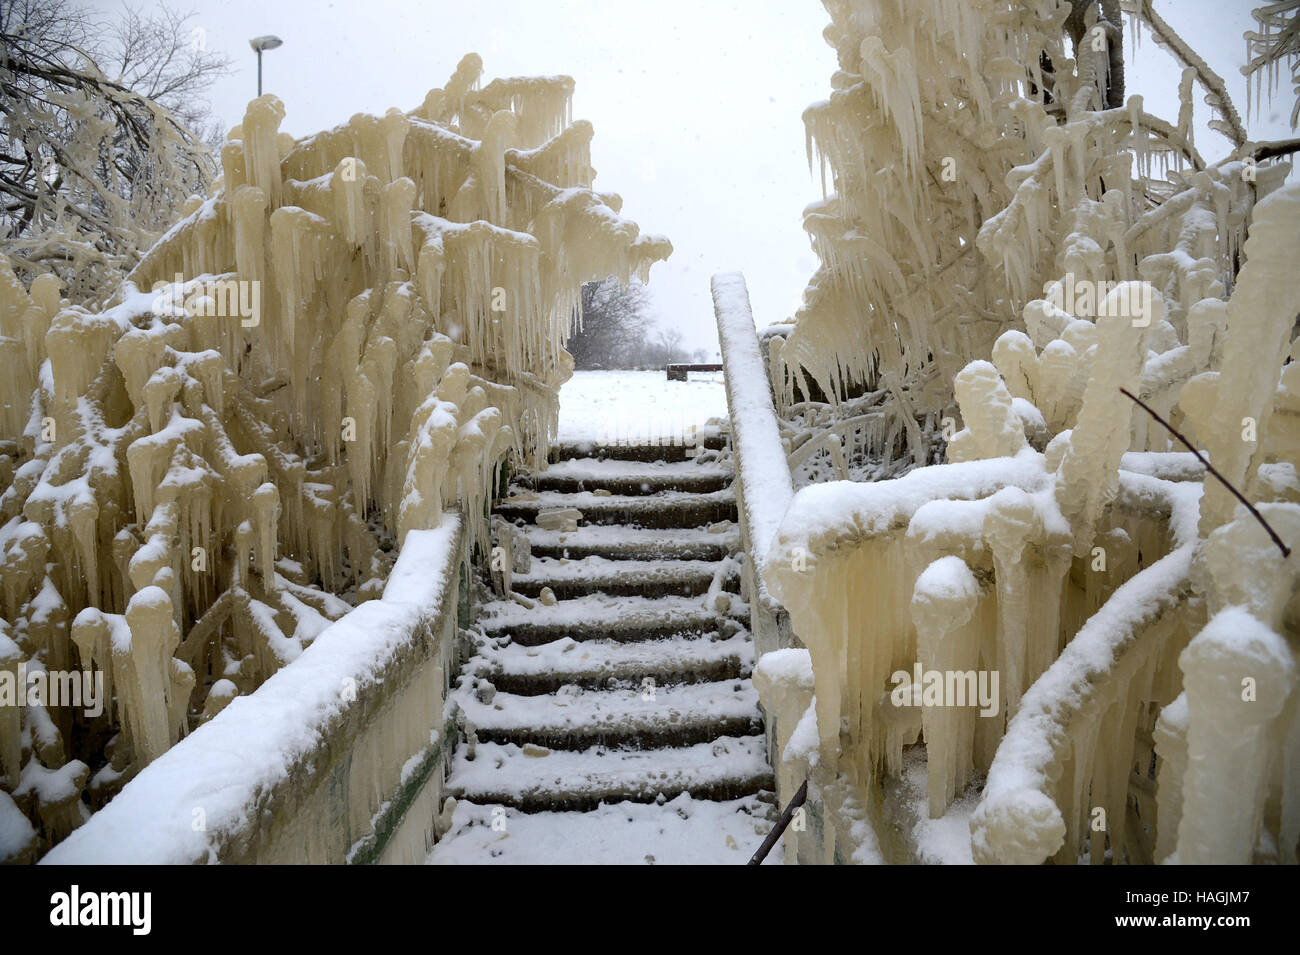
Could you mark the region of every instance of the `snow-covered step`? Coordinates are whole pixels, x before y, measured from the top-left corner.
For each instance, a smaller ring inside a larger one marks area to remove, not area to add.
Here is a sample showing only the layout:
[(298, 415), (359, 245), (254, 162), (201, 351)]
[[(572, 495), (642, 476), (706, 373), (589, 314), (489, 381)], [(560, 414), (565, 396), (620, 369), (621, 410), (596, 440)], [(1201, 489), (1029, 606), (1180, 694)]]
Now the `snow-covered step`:
[(525, 743), (556, 749), (584, 749), (596, 745), (634, 745), (641, 748), (687, 745), (710, 741), (721, 735), (741, 737), (762, 732), (757, 693), (748, 679), (708, 683), (588, 690), (576, 686), (566, 687), (554, 694), (523, 696), (497, 691), (480, 699), (480, 688), (471, 685), (478, 681), (466, 676), (450, 696), (482, 742)]
[(647, 495), (601, 495), (588, 491), (570, 493), (555, 491), (532, 491), (511, 486), (511, 495), (497, 505), (496, 513), (510, 520), (522, 519), (532, 524), (540, 511), (561, 508), (576, 508), (581, 510), (585, 524), (628, 524), (644, 527), (667, 528), (695, 528), (719, 521), (735, 521), (737, 516), (735, 492), (731, 487), (706, 493), (671, 490)]
[[(476, 864), (521, 865), (744, 865), (772, 827), (777, 814), (771, 801), (761, 795), (723, 801), (698, 800), (685, 793), (661, 805), (622, 802), (600, 806), (588, 812), (548, 812), (524, 813), (515, 809), (461, 801), (452, 813), (450, 829), (425, 860), (434, 865)], [(764, 864), (779, 864), (780, 853), (772, 852)]]
[(527, 608), (513, 601), (495, 601), (483, 604), (477, 624), (489, 636), (508, 636), (517, 644), (534, 647), (566, 636), (579, 641), (602, 639), (614, 641), (650, 640), (684, 634), (712, 634), (718, 632), (721, 619), (717, 613), (705, 609), (701, 598), (669, 596), (665, 597), (616, 597), (595, 594)]
[(725, 440), (717, 431), (697, 433), (694, 443), (689, 445), (681, 438), (656, 444), (617, 444), (607, 445), (595, 441), (579, 440), (565, 440), (552, 444), (549, 458), (554, 461), (592, 457), (621, 460), (678, 462), (683, 461), (692, 461), (703, 451), (715, 451), (724, 448)]
[(703, 595), (708, 591), (715, 576), (721, 572), (723, 589), (735, 590), (740, 580), (737, 563), (694, 560), (611, 560), (597, 555), (574, 560), (563, 558), (539, 558), (533, 560), (529, 573), (513, 575), (512, 589), (527, 596), (536, 596), (548, 586), (557, 598), (570, 598), (593, 592), (615, 595), (663, 596), (668, 595), (690, 596)]
[(552, 463), (544, 472), (516, 477), (518, 485), (538, 490), (560, 491), (565, 493), (602, 489), (621, 495), (637, 495), (658, 493), (667, 490), (710, 492), (726, 488), (732, 481), (732, 471), (715, 465), (699, 464), (691, 460), (676, 462), (644, 462), (604, 458), (577, 458)]
[(647, 677), (660, 686), (677, 683), (718, 681), (748, 676), (753, 664), (753, 643), (748, 631), (740, 631), (726, 639), (691, 636), (627, 643), (604, 640), (581, 642), (565, 637), (533, 648), (509, 642), (500, 647), (488, 640), (480, 644), (470, 667), (499, 690), (522, 695), (549, 693), (567, 685), (598, 687), (614, 682), (629, 683), (640, 686)]
[(601, 804), (619, 801), (652, 802), (662, 795), (668, 800), (686, 792), (696, 799), (730, 800), (774, 789), (774, 778), (766, 759), (766, 743), (763, 735), (738, 738), (722, 737), (711, 742), (665, 749), (616, 749), (600, 746), (581, 751), (547, 750), (513, 744), (479, 743), (471, 761), (466, 744), (456, 747), (445, 792), (478, 804), (513, 806), (525, 811), (594, 809)]
[[(461, 731), (444, 792), (461, 800), (430, 862), (745, 861), (762, 841), (775, 814), (761, 710), (750, 677), (754, 659), (746, 606), (740, 596), (736, 500), (729, 470), (680, 446), (588, 448), (560, 448), (549, 471), (519, 475), (495, 513), (516, 523), (533, 556), (528, 572), (511, 574), (512, 598), (480, 605), (472, 629), (475, 646), (448, 701), (457, 708)], [(566, 531), (536, 525), (540, 512), (566, 508), (582, 511), (582, 526)], [(704, 601), (715, 579), (729, 593), (730, 604)]]
[(602, 556), (615, 559), (719, 560), (739, 549), (740, 543), (739, 529), (734, 523), (725, 528), (712, 531), (707, 527), (687, 528), (634, 528), (617, 525), (588, 525), (569, 532), (547, 530), (531, 524), (521, 530), (535, 557), (565, 557), (576, 559), (592, 556)]

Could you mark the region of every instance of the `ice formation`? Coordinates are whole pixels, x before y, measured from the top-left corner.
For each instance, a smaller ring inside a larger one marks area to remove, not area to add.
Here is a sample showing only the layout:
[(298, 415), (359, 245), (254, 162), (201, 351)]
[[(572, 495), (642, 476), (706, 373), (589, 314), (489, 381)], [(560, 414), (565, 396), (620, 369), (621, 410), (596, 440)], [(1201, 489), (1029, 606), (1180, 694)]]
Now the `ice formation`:
[(222, 176), (211, 199), (192, 199), (183, 217), (150, 249), (103, 312), (66, 304), (53, 277), (39, 277), (27, 290), (0, 259), (0, 341), (6, 373), (0, 385), (0, 602), (0, 669), (101, 670), (112, 704), (93, 720), (66, 707), (0, 707), (0, 810), (8, 837), (15, 807), (28, 826), (11, 855), (30, 858), (57, 842), (192, 727), (294, 660), (330, 622), (381, 591), (397, 550), (410, 530), (437, 527), (445, 508), (461, 508), (471, 543), (487, 543), (486, 500), (507, 460), (541, 462), (556, 428), (557, 389), (573, 369), (565, 348), (583, 281), (642, 275), (672, 247), (619, 215), (619, 198), (591, 191), (590, 124), (570, 121), (571, 78), (499, 79), (480, 88), (481, 60), (472, 54), (413, 111), (354, 116), (343, 125), (297, 141), (278, 130), (285, 108), (273, 95), (255, 99), (221, 150)]
[[(887, 827), (889, 779), (899, 774), (905, 747), (923, 742), (928, 783), (921, 815), (945, 817), (962, 791), (978, 793), (969, 846), (976, 862), (1296, 862), (1300, 829), (1295, 552), (1286, 557), (1253, 516), (1163, 427), (1119, 390), (1127, 389), (1196, 443), (1292, 548), (1300, 544), (1295, 324), (1300, 302), (1291, 274), (1300, 258), (1300, 186), (1286, 183), (1288, 163), (1257, 163), (1221, 82), (1144, 3), (1131, 10), (1184, 65), (1177, 124), (1146, 114), (1140, 97), (1119, 95), (1117, 14), (1102, 25), (1105, 44), (1077, 42), (1099, 20), (1096, 4), (1073, 16), (1067, 2), (993, 8), (979, 0), (828, 0), (828, 39), (840, 58), (830, 99), (805, 112), (811, 158), (821, 167), (825, 196), (804, 213), (820, 263), (793, 323), (767, 332), (768, 365), (792, 465), (800, 448), (829, 433), (877, 464), (874, 483), (814, 483), (798, 491), (769, 552), (764, 575), (810, 655), (814, 725), (816, 762), (787, 752), (780, 780), (808, 775), (825, 808), (826, 856), (857, 852), (873, 819)], [(890, 699), (890, 675), (917, 666), (946, 673), (997, 672), (1002, 680), (998, 715), (923, 705), (919, 722)], [(1208, 164), (1191, 143), (1191, 95), (1201, 85), (1236, 151)], [(786, 722), (792, 690), (768, 680), (763, 700)]]

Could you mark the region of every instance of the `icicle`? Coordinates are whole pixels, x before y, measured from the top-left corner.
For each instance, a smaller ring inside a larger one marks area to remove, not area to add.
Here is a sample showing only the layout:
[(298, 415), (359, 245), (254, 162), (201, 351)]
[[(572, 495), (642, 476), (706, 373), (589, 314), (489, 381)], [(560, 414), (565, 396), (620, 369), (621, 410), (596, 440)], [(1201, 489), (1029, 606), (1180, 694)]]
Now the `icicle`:
[(280, 495), (275, 485), (268, 482), (259, 486), (252, 496), (252, 506), (255, 517), (257, 551), (255, 559), (263, 588), (266, 593), (272, 593), (278, 589), (275, 579), (276, 535), (280, 513)]
[(379, 127), (383, 140), (385, 162), (383, 179), (387, 182), (393, 182), (404, 176), (403, 163), (403, 149), (410, 125), (408, 118), (397, 109), (389, 109), (379, 123)]
[(1013, 410), (1012, 397), (996, 368), (990, 362), (972, 362), (954, 379), (954, 390), (966, 421), (966, 427), (951, 439), (948, 446), (949, 460), (958, 461), (1017, 454), (1026, 445), (1023, 428)]
[[(1178, 827), (1178, 861), (1184, 864), (1246, 864), (1252, 861), (1261, 822), (1267, 748), (1263, 740), (1269, 722), (1277, 717), (1294, 686), (1295, 660), (1285, 640), (1240, 608), (1232, 608), (1217, 614), (1181, 655), (1178, 662), (1185, 675), (1189, 715), (1187, 735), (1187, 767), (1183, 780), (1181, 816)], [(1257, 695), (1244, 701), (1243, 680), (1254, 682)]]
[[(0, 422), (11, 445), (0, 456), (8, 491), (3, 497), (1, 658), (9, 666), (9, 634), (17, 626), (55, 663), (66, 649), (58, 633), (74, 610), (73, 638), (82, 660), (113, 674), (125, 727), (108, 762), (119, 774), (155, 758), (187, 731), (191, 690), (205, 686), (204, 720), (287, 662), (300, 644), (277, 579), (277, 560), (296, 588), (342, 586), (346, 566), (358, 600), (381, 597), (391, 558), (377, 539), (437, 525), (444, 499), (461, 504), (471, 541), (487, 533), (480, 517), (505, 454), (540, 468), (557, 427), (557, 388), (573, 370), (564, 346), (583, 281), (612, 274), (627, 279), (670, 254), (671, 244), (619, 217), (619, 197), (591, 191), (590, 124), (571, 122), (571, 78), (507, 79), (478, 91), (481, 60), (470, 54), (443, 90), (431, 92), (413, 115), (362, 116), (302, 141), (280, 132), (284, 106), (272, 95), (254, 101), (221, 150), (222, 178), (216, 196), (184, 202), (183, 216), (142, 259), (110, 307), (96, 312), (64, 303), (55, 276), (38, 277), (27, 291), (0, 257), (0, 349), (12, 374), (0, 386)], [(0, 726), (0, 773), (17, 772), (10, 739), (25, 729)], [(202, 652), (177, 660), (178, 635), (203, 627)], [(100, 765), (102, 753), (74, 754)]]
[(1158, 813), (1157, 818), (1159, 823), (1155, 853), (1155, 862), (1164, 862), (1176, 850), (1178, 830), (1182, 813), (1183, 783), (1187, 767), (1187, 734), (1189, 713), (1185, 692), (1162, 710), (1154, 731), (1155, 748), (1160, 761), (1157, 785)]
[(401, 268), (414, 273), (417, 265), (413, 246), (413, 238), (410, 212), (415, 197), (416, 187), (410, 178), (400, 178), (381, 188), (381, 205), (384, 242), (388, 264), (384, 271), (391, 274), (394, 268)]
[[(911, 605), (918, 636), (918, 657), (925, 671), (960, 674), (975, 674), (978, 668), (979, 632), (966, 626), (974, 616), (980, 596), (980, 587), (968, 566), (957, 557), (945, 557), (932, 563), (917, 579)], [(964, 785), (973, 768), (973, 754), (977, 696), (973, 691), (964, 706), (956, 706), (954, 700), (946, 700), (947, 706), (922, 708), (922, 722), (927, 746), (928, 804), (930, 818), (942, 818), (955, 795)]]
[(130, 636), (128, 641), (113, 640), (112, 647), (114, 676), (120, 692), (125, 721), (130, 727), (136, 765), (144, 766), (158, 757), (172, 744), (168, 707), (172, 694), (169, 661), (179, 642), (179, 634), (174, 623), (171, 600), (161, 588), (150, 586), (141, 590), (131, 599), (125, 614)]
[(244, 166), (249, 184), (260, 188), (266, 196), (268, 209), (273, 211), (279, 208), (282, 188), (278, 136), (278, 128), (285, 115), (284, 105), (277, 97), (268, 94), (249, 102), (242, 127)]
[(1133, 150), (1136, 157), (1139, 174), (1146, 176), (1150, 176), (1149, 154), (1147, 146), (1147, 132), (1142, 120), (1143, 97), (1139, 95), (1133, 95), (1128, 98), (1127, 105), (1131, 130)]
[[(1300, 232), (1294, 226), (1300, 215), (1300, 184), (1289, 184), (1256, 205), (1249, 238), (1245, 244), (1246, 264), (1242, 267), (1228, 305), (1228, 338), (1223, 357), (1220, 399), (1203, 438), (1217, 470), (1238, 487), (1247, 486), (1259, 464), (1256, 442), (1241, 440), (1244, 419), (1250, 418), (1262, 428), (1270, 415), (1271, 401), (1283, 364), (1295, 315), (1300, 309), (1300, 289), (1287, 279), (1300, 259)], [(1201, 504), (1201, 533), (1206, 534), (1226, 521), (1236, 508), (1235, 498), (1218, 482), (1208, 482)]]
[(1075, 553), (1081, 557), (1090, 551), (1095, 524), (1103, 507), (1115, 497), (1118, 481), (1117, 470), (1121, 455), (1129, 449), (1134, 409), (1130, 400), (1118, 391), (1120, 387), (1136, 388), (1145, 360), (1148, 330), (1164, 321), (1165, 309), (1162, 296), (1145, 283), (1122, 283), (1106, 295), (1097, 324), (1099, 343), (1094, 375), (1088, 383), (1079, 415), (1057, 477), (1057, 501), (1076, 532)]
[(333, 198), (334, 222), (341, 228), (343, 237), (353, 246), (362, 248), (366, 245), (372, 230), (369, 212), (365, 200), (365, 184), (367, 180), (367, 168), (361, 160), (346, 156), (339, 161), (330, 179), (330, 187)]

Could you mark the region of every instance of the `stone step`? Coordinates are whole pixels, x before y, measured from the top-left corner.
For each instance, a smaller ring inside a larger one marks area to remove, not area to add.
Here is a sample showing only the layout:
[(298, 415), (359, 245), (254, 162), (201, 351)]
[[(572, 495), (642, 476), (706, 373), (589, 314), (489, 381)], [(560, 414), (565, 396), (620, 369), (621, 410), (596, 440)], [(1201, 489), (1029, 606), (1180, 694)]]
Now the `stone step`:
[(636, 528), (619, 525), (588, 525), (569, 532), (548, 530), (530, 524), (522, 529), (534, 556), (579, 559), (590, 556), (601, 556), (613, 559), (645, 560), (658, 559), (681, 560), (719, 560), (740, 548), (739, 528), (731, 523), (726, 529), (713, 532), (706, 527), (694, 528)]
[(656, 461), (675, 462), (692, 460), (702, 451), (717, 451), (725, 447), (725, 439), (718, 431), (698, 431), (693, 444), (684, 443), (689, 439), (680, 438), (666, 439), (657, 443), (623, 443), (611, 444), (582, 440), (557, 442), (550, 447), (549, 460), (557, 462), (569, 459), (594, 458), (651, 462)]
[(708, 591), (716, 574), (722, 570), (723, 589), (738, 592), (739, 568), (736, 562), (681, 560), (610, 560), (603, 557), (593, 556), (575, 560), (551, 558), (533, 559), (529, 573), (512, 575), (512, 590), (527, 596), (538, 596), (543, 588), (549, 587), (557, 598), (568, 599), (596, 592), (612, 595), (657, 597), (670, 595), (687, 596), (703, 595)]
[(700, 597), (614, 597), (597, 594), (559, 601), (550, 606), (538, 605), (530, 609), (512, 601), (494, 601), (482, 605), (477, 625), (489, 637), (508, 637), (521, 646), (538, 646), (565, 637), (581, 642), (600, 640), (623, 642), (649, 640), (682, 635), (705, 635), (718, 633), (723, 617), (705, 608)]
[[(454, 701), (464, 730), (472, 729), (472, 743), (462, 738), (454, 751), (445, 792), (461, 801), (441, 850), (447, 862), (455, 858), (458, 840), (478, 844), (500, 834), (493, 824), (502, 808), (513, 814), (510, 846), (535, 833), (521, 859), (563, 849), (577, 862), (584, 853), (551, 830), (588, 831), (591, 820), (615, 807), (649, 834), (636, 842), (654, 844), (657, 818), (689, 819), (691, 811), (708, 819), (697, 824), (703, 838), (726, 838), (734, 815), (745, 839), (728, 838), (728, 847), (761, 842), (775, 810), (761, 712), (750, 677), (754, 654), (745, 607), (737, 594), (741, 563), (730, 559), (740, 548), (735, 495), (728, 468), (696, 459), (702, 448), (721, 448), (724, 438), (714, 430), (695, 445), (559, 446), (545, 472), (519, 474), (494, 513), (516, 523), (533, 556), (528, 573), (511, 575), (517, 599), (484, 603), (470, 632), (476, 645), (448, 699)], [(545, 529), (534, 523), (540, 512), (573, 507), (582, 513), (581, 526), (571, 531)], [(705, 609), (703, 597), (716, 577), (734, 598), (729, 613)], [(537, 599), (546, 587), (559, 599), (548, 606)]]
[(730, 485), (733, 473), (728, 469), (689, 460), (678, 462), (644, 462), (605, 458), (579, 458), (556, 462), (540, 473), (515, 475), (515, 483), (520, 487), (569, 493), (590, 490), (604, 489), (620, 495), (641, 495), (673, 490), (703, 493), (721, 490)]
[(721, 736), (742, 737), (763, 732), (756, 691), (748, 679), (719, 682), (590, 690), (569, 686), (553, 694), (524, 696), (498, 691), (480, 697), (483, 681), (467, 676), (450, 695), (474, 729), (479, 742), (530, 744), (557, 750), (586, 749), (596, 745), (633, 747), (641, 749), (707, 743)]
[(748, 677), (753, 664), (753, 642), (747, 631), (740, 631), (728, 638), (678, 637), (630, 643), (602, 640), (579, 642), (566, 637), (533, 648), (509, 642), (502, 646), (483, 639), (467, 669), (489, 681), (500, 691), (524, 696), (551, 693), (568, 684), (597, 689), (617, 682), (639, 686), (649, 677), (660, 686), (676, 683), (708, 682)]
[(569, 493), (554, 491), (535, 491), (511, 486), (511, 495), (498, 503), (495, 512), (508, 520), (535, 523), (538, 512), (562, 508), (576, 508), (582, 512), (584, 524), (611, 525), (625, 524), (653, 528), (696, 528), (720, 521), (735, 521), (737, 517), (735, 491), (731, 488), (705, 493), (667, 491), (645, 495), (598, 495), (588, 491)]
[[(770, 831), (779, 814), (770, 791), (735, 800), (696, 800), (684, 793), (661, 805), (624, 802), (602, 805), (586, 812), (545, 811), (525, 814), (513, 808), (457, 802), (447, 834), (430, 850), (428, 864), (623, 865), (745, 865)], [(771, 852), (763, 864), (780, 864), (781, 852)]]
[(684, 792), (697, 799), (723, 800), (736, 799), (774, 788), (773, 772), (767, 764), (765, 736), (728, 737), (689, 746), (660, 749), (621, 750), (598, 746), (582, 751), (550, 750), (547, 755), (530, 756), (516, 744), (479, 743), (472, 761), (463, 742), (455, 751), (445, 793), (478, 804), (510, 806), (529, 812), (593, 810), (601, 804), (619, 801), (652, 802), (661, 796), (669, 800)]

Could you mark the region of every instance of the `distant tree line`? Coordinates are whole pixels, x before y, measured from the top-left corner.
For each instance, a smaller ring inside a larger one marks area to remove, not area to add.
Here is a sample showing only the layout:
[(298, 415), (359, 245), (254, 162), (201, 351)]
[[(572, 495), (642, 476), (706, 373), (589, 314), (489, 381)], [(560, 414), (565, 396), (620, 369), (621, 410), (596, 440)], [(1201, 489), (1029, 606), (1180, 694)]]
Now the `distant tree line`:
[(613, 277), (599, 282), (589, 282), (582, 287), (582, 327), (570, 339), (567, 346), (578, 370), (615, 369), (652, 369), (676, 362), (707, 361), (707, 352), (703, 349), (688, 351), (682, 346), (683, 334), (678, 328), (661, 329), (652, 316), (649, 292), (645, 286), (635, 281), (624, 287)]

